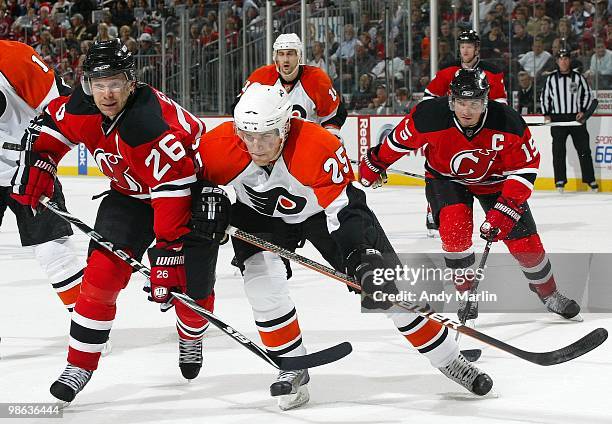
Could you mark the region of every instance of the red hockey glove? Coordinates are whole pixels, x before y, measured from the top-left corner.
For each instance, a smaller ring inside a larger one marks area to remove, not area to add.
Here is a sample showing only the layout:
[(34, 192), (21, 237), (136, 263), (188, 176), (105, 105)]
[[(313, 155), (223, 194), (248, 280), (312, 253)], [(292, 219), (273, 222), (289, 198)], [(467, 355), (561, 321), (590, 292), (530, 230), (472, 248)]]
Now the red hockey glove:
[(524, 209), (511, 200), (500, 195), (494, 207), (487, 212), (485, 222), (480, 226), (481, 237), (488, 241), (495, 241), (504, 240), (510, 233), (523, 214)]
[(366, 187), (372, 186), (372, 188), (378, 188), (387, 182), (387, 176), (385, 170), (389, 165), (378, 159), (378, 153), (381, 145), (377, 145), (377, 146), (370, 148), (365, 155), (359, 165), (359, 172), (361, 184)]
[(150, 283), (151, 281), (149, 300), (158, 303), (167, 303), (172, 299), (171, 292), (185, 292), (186, 288), (186, 274), (184, 265), (185, 261), (182, 247), (177, 246), (161, 248), (156, 246), (148, 249), (148, 255), (151, 267)]
[(23, 152), (18, 164), (18, 169), (12, 180), (13, 190), (11, 196), (19, 203), (30, 207), (34, 210), (38, 209), (40, 196), (44, 196), (51, 198), (53, 194), (55, 177), (57, 173), (57, 166), (53, 160), (46, 155), (31, 151)]

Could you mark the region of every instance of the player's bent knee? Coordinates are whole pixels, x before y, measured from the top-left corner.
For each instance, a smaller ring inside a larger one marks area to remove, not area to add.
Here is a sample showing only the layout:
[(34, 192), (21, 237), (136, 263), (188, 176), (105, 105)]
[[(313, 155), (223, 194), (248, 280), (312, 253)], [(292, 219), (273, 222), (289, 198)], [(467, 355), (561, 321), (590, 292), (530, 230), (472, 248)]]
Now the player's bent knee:
[(89, 258), (85, 271), (81, 288), (81, 295), (105, 304), (114, 304), (120, 290), (124, 288), (127, 284), (131, 275), (131, 267), (109, 252), (103, 251), (97, 249), (92, 252)]
[(464, 204), (456, 204), (443, 207), (440, 211), (440, 224), (439, 229), (440, 235), (443, 245), (443, 250), (451, 252), (460, 252), (465, 251), (471, 247), (472, 243), (472, 234), (473, 230), (472, 211), (468, 205)]
[(510, 252), (519, 262), (523, 267), (532, 267), (540, 263), (543, 259), (545, 255), (544, 247), (538, 234), (533, 234), (526, 237), (510, 240), (505, 240), (504, 242)]

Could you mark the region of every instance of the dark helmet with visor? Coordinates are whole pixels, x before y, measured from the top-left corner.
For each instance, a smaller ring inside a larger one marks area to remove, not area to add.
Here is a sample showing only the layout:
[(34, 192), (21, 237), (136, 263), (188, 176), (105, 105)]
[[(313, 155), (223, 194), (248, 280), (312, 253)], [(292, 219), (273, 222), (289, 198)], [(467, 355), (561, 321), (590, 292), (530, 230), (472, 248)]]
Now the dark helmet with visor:
[(90, 48), (83, 63), (83, 74), (81, 79), (81, 83), (84, 91), (87, 95), (91, 95), (91, 79), (108, 77), (124, 73), (128, 81), (136, 81), (134, 58), (125, 45), (124, 46), (118, 38), (106, 41), (96, 41)]
[(489, 84), (485, 74), (481, 69), (460, 69), (455, 74), (455, 76), (450, 85), (449, 105), (452, 111), (454, 108), (453, 101), (456, 99), (483, 100), (484, 111), (486, 108), (488, 102)]

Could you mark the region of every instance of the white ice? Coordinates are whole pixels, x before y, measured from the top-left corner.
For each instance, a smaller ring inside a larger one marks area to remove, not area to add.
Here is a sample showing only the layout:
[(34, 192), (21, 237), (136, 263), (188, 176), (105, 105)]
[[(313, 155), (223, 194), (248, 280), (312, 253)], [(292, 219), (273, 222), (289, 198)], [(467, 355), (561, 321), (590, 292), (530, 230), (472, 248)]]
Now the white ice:
[[(429, 366), (429, 362), (413, 350), (384, 316), (360, 313), (358, 299), (340, 284), (294, 264), (291, 291), (297, 306), (305, 342), (311, 352), (345, 340), (353, 343), (354, 353), (337, 363), (311, 370), (310, 403), (298, 410), (280, 412), (267, 389), (275, 377), (275, 370), (211, 326), (206, 339), (204, 367), (198, 378), (188, 384), (179, 374), (174, 312), (162, 313), (142, 293), (143, 278), (135, 273), (127, 289), (119, 296), (117, 317), (112, 331), (113, 353), (102, 360), (92, 379), (64, 414), (62, 422), (93, 423), (307, 423), (551, 423), (611, 423), (610, 382), (612, 375), (612, 344), (608, 341), (596, 350), (568, 363), (549, 367), (537, 366), (463, 337), (462, 348), (480, 347), (485, 352), (478, 364), (493, 377), (495, 396), (476, 398)], [(30, 250), (21, 248), (14, 218), (8, 211), (0, 233), (0, 402), (50, 402), (49, 387), (65, 367), (69, 318), (42, 274)], [(535, 193), (530, 202), (545, 246), (552, 252), (610, 252), (612, 201), (611, 194), (579, 194)], [(586, 314), (584, 323), (567, 323), (547, 314), (482, 314), (478, 321), (479, 330), (524, 349), (535, 351), (551, 350), (570, 343), (598, 326), (612, 329), (612, 314)], [(398, 251), (438, 250), (439, 241), (424, 237), (424, 193), (422, 188), (389, 187), (368, 191), (368, 199)], [(232, 254), (229, 244), (220, 249), (215, 313), (254, 340), (258, 339), (240, 277), (229, 264)], [(93, 227), (97, 203), (90, 196), (107, 189), (106, 179), (63, 178), (69, 209)], [(89, 239), (75, 230), (80, 254), (85, 254)], [(523, 281), (517, 283), (517, 293), (532, 297)], [(311, 247), (307, 247), (300, 253), (319, 258)], [(475, 222), (481, 222), (483, 213), (477, 212)], [(505, 247), (496, 245), (493, 251), (503, 251)], [(484, 245), (476, 240), (476, 252)]]

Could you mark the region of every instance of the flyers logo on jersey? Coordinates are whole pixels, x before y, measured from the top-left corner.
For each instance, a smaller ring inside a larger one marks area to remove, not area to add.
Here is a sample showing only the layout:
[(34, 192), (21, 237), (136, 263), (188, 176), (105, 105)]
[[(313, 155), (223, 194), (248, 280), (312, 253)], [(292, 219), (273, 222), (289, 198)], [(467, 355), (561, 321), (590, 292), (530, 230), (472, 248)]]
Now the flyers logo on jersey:
[(497, 154), (496, 150), (486, 149), (473, 149), (475, 150), (462, 151), (454, 155), (450, 162), (450, 169), (452, 174), (457, 176), (467, 182), (479, 182), (484, 178), (491, 167)]
[(141, 186), (129, 173), (129, 167), (120, 155), (106, 152), (103, 149), (99, 148), (94, 151), (93, 155), (97, 165), (103, 174), (110, 178), (121, 188), (137, 192), (142, 192), (143, 190)]
[(265, 192), (256, 192), (253, 188), (243, 185), (244, 189), (250, 200), (254, 209), (263, 214), (269, 216), (273, 216), (275, 211), (285, 215), (293, 215), (301, 213), (306, 205), (307, 201), (305, 198), (291, 194), (283, 187), (276, 187)]

